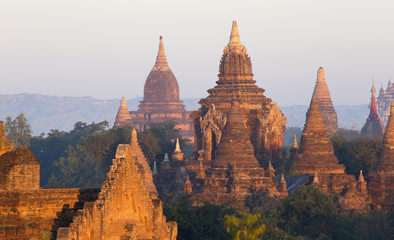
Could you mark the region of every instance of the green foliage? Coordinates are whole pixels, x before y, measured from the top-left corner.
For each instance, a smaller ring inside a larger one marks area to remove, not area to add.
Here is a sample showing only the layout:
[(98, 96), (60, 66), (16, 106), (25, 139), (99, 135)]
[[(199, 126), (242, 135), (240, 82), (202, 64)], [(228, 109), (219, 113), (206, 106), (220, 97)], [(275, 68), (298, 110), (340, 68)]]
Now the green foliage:
[(382, 146), (382, 139), (353, 138), (348, 136), (346, 132), (343, 132), (343, 130), (339, 130), (339, 131), (332, 135), (331, 140), (333, 144), (335, 154), (338, 158), (340, 163), (344, 164), (346, 168), (346, 172), (353, 175), (358, 176), (361, 169), (366, 176), (371, 172), (372, 172), (376, 169)]
[(61, 158), (67, 158), (67, 154), (66, 150), (69, 149), (69, 146), (75, 147), (82, 142), (83, 138), (94, 133), (103, 133), (108, 126), (108, 121), (104, 121), (99, 123), (93, 123), (88, 125), (87, 123), (78, 122), (74, 125), (74, 129), (69, 132), (67, 132), (56, 130), (52, 130), (48, 133), (46, 138), (42, 135), (35, 137), (31, 138), (31, 144), (30, 148), (40, 163), (41, 171), (41, 184), (45, 186), (48, 182), (48, 179), (51, 177), (53, 169), (53, 163)]
[(365, 215), (359, 214), (354, 214), (349, 217), (352, 224), (355, 228), (360, 234), (362, 239), (371, 239), (388, 240), (394, 239), (394, 213), (390, 212), (374, 210)]
[(24, 114), (20, 113), (15, 119), (12, 119), (9, 115), (6, 119), (5, 125), (6, 129), (6, 135), (8, 136), (8, 140), (14, 143), (15, 147), (24, 146), (30, 146), (31, 133), (32, 133), (30, 124), (28, 122)]
[(139, 134), (139, 142), (142, 149), (148, 159), (150, 166), (156, 160), (160, 166), (160, 163), (163, 159), (166, 152), (171, 158), (171, 154), (175, 149), (176, 139), (179, 138), (181, 148), (183, 152), (187, 152), (190, 148), (189, 144), (189, 140), (181, 137), (179, 128), (177, 128), (177, 122), (170, 120), (157, 123), (150, 123), (149, 128)]
[(224, 223), (226, 227), (226, 231), (232, 236), (228, 239), (235, 240), (240, 240), (244, 239), (251, 240), (256, 240), (260, 239), (265, 230), (265, 225), (260, 222), (261, 214), (244, 214), (239, 217), (232, 215), (226, 215)]
[(117, 128), (100, 131), (95, 130), (94, 132), (86, 136), (82, 137), (81, 142), (75, 146), (69, 145), (64, 157), (59, 158), (59, 160), (54, 162), (53, 165), (52, 173), (47, 185), (49, 187), (100, 187), (103, 181), (115, 155), (118, 144), (130, 142), (131, 131), (132, 127), (126, 127), (124, 128)]
[(224, 221), (225, 215), (231, 215), (235, 213), (235, 210), (226, 206), (219, 206), (207, 203), (200, 206), (193, 206), (191, 200), (187, 199), (187, 197), (180, 197), (174, 205), (164, 204), (163, 212), (168, 221), (176, 221), (178, 225), (178, 240), (192, 240), (207, 239), (205, 240), (227, 239), (229, 236), (224, 227)]

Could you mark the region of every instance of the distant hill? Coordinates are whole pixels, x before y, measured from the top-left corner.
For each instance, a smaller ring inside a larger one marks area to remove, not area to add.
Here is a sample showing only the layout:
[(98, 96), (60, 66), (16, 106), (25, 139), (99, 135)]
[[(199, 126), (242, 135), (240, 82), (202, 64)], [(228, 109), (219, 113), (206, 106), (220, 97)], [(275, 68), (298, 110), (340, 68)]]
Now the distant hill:
[[(120, 104), (120, 99), (103, 100), (90, 97), (62, 97), (37, 94), (32, 94), (23, 93), (19, 94), (6, 94), (1, 96), (0, 105), (0, 119), (3, 120), (8, 116), (15, 117), (21, 112), (25, 114), (32, 127), (33, 135), (38, 135), (43, 132), (47, 133), (52, 129), (57, 129), (67, 131), (73, 129), (74, 123), (80, 121), (89, 123), (94, 122), (108, 121), (110, 126), (112, 126), (118, 109)], [(357, 129), (361, 129), (366, 120), (369, 111), (366, 104), (365, 105), (345, 106), (343, 105), (335, 106), (338, 115), (339, 127), (351, 128), (353, 119)], [(305, 120), (305, 116), (308, 106), (299, 105), (297, 106), (280, 106), (280, 108), (287, 118), (288, 127), (303, 127)], [(188, 98), (183, 100), (187, 111), (198, 109), (198, 104), (199, 98)], [(127, 101), (129, 110), (136, 110), (142, 98), (134, 98)]]

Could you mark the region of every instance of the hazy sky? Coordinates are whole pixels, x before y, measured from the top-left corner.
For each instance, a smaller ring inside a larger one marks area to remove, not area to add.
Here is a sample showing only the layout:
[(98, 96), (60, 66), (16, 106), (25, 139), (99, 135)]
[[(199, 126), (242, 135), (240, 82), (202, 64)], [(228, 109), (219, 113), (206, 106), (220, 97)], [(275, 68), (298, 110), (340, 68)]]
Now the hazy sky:
[(25, 92), (65, 96), (91, 96), (104, 99), (142, 96), (144, 83), (155, 61), (159, 42), (159, 36), (163, 35), (168, 62), (179, 83), (181, 98), (207, 96), (207, 90), (215, 85), (220, 60), (224, 46), (228, 43), (232, 20), (237, 20), (242, 43), (246, 46), (252, 61), (255, 78), (258, 86), (266, 90), (265, 95), (282, 105), (309, 104), (319, 66), (323, 66), (326, 72), (326, 79), (334, 104), (364, 104), (369, 102), (372, 76), (378, 88), (382, 82), (386, 89), (388, 77), (394, 77), (394, 0), (365, 1), (361, 0), (276, 0), (234, 1), (194, 0), (151, 1), (115, 0), (108, 1), (94, 0), (0, 0), (0, 92), (4, 94)]

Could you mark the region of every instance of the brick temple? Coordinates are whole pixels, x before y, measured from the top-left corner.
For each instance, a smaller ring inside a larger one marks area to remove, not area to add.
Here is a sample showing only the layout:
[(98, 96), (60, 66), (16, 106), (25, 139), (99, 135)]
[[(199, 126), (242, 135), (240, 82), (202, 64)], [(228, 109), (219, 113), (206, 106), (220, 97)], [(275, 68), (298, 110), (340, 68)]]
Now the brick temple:
[(304, 174), (308, 175), (308, 180), (306, 184), (320, 185), (323, 191), (329, 193), (335, 193), (339, 195), (339, 203), (343, 211), (351, 211), (355, 210), (362, 211), (368, 209), (371, 202), (371, 198), (367, 191), (366, 184), (361, 171), (358, 181), (353, 175), (346, 174), (344, 165), (340, 164), (334, 153), (334, 149), (329, 137), (327, 128), (320, 112), (317, 99), (313, 97), (307, 113), (307, 117), (301, 139), (298, 155), (296, 159), (296, 167), (295, 169), (297, 174)]
[(190, 115), (194, 123), (195, 133), (194, 138), (195, 146), (193, 158), (184, 165), (188, 173), (184, 191), (192, 194), (193, 198), (220, 204), (234, 199), (241, 200), (248, 196), (261, 191), (266, 192), (273, 196), (282, 197), (287, 196), (287, 191), (283, 191), (284, 187), (280, 188), (282, 192), (277, 190), (277, 184), (273, 181), (274, 173), (270, 160), (282, 159), (283, 145), (283, 136), (286, 124), (286, 119), (275, 103), (271, 99), (264, 96), (264, 89), (258, 87), (253, 79), (252, 64), (245, 46), (241, 43), (237, 25), (234, 20), (232, 27), (229, 44), (224, 48), (220, 64), (217, 85), (208, 90), (209, 95), (199, 101), (201, 108)]
[(117, 114), (114, 127), (129, 125), (132, 123), (137, 130), (142, 131), (149, 127), (149, 123), (156, 123), (168, 120), (174, 120), (179, 124), (178, 126), (181, 130), (181, 135), (193, 141), (193, 123), (189, 118), (190, 112), (186, 111), (182, 101), (180, 101), (179, 92), (179, 86), (176, 78), (168, 65), (164, 49), (163, 38), (160, 36), (159, 50), (157, 55), (156, 62), (148, 76), (145, 82), (143, 99), (140, 103), (137, 111), (128, 111), (126, 100), (122, 98), (120, 107)]

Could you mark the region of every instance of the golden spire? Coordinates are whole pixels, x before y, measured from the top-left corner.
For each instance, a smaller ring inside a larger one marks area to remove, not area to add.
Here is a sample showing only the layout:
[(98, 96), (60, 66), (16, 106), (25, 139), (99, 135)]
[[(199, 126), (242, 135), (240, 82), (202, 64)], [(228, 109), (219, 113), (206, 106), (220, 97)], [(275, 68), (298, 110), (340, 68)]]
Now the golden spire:
[(164, 49), (163, 38), (161, 35), (160, 38), (159, 49), (155, 65), (156, 68), (159, 69), (163, 66), (167, 66), (167, 61)]
[(122, 96), (121, 102), (121, 106), (124, 107), (128, 108), (127, 107), (127, 102), (124, 96)]
[(179, 141), (179, 138), (177, 138), (175, 151), (173, 152), (181, 152)]
[(362, 170), (360, 170), (359, 178), (358, 181), (365, 181), (363, 175)]
[(282, 183), (286, 183), (285, 178), (284, 180), (284, 175), (282, 174), (280, 182), (280, 183), (284, 184)]
[(137, 132), (135, 128), (133, 128), (131, 136), (131, 142), (134, 143), (138, 142), (137, 136)]
[(376, 91), (374, 84), (374, 79), (372, 78), (373, 83), (371, 91), (373, 93), (377, 92)]
[(291, 147), (295, 149), (296, 148), (298, 148), (297, 139), (296, 134), (294, 134), (293, 146)]
[(230, 41), (228, 45), (229, 50), (232, 51), (234, 49), (240, 51), (242, 50), (243, 46), (240, 41), (240, 38), (238, 30), (237, 23), (236, 21), (233, 21), (231, 33), (230, 37)]

